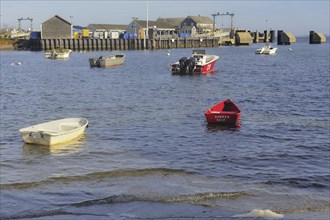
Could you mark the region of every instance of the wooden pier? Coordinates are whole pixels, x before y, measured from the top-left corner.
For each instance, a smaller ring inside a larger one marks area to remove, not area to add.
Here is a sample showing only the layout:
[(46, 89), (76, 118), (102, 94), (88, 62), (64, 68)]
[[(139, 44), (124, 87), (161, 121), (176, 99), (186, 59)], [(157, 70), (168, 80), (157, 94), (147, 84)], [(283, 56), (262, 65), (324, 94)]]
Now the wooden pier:
[(70, 49), (74, 51), (81, 51), (116, 50), (147, 50), (160, 49), (183, 48), (188, 48), (211, 47), (219, 47), (219, 38), (187, 38), (165, 39), (146, 40), (144, 39), (99, 39), (89, 38), (87, 39), (38, 39), (30, 40), (30, 50), (37, 51), (47, 50), (51, 49), (58, 48)]

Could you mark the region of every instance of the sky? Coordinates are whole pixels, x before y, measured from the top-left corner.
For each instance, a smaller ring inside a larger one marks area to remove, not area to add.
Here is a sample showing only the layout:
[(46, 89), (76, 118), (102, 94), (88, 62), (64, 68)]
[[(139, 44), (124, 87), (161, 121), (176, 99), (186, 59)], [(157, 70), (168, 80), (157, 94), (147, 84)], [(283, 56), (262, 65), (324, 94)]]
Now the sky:
[[(235, 28), (253, 31), (257, 30), (262, 31), (267, 29), (282, 30), (286, 32), (290, 32), (296, 36), (308, 36), (310, 31), (320, 32), (328, 36), (330, 27), (329, 20), (330, 0), (258, 0), (254, 1), (246, 0), (215, 0), (211, 1), (205, 0), (164, 1), (154, 0), (117, 1), (107, 0), (77, 0), (73, 1), (67, 0), (39, 0), (35, 1), (25, 0), (0, 0), (0, 8), (1, 28), (18, 28), (18, 18), (33, 18), (33, 30), (40, 30), (40, 24), (57, 14), (75, 25), (86, 26), (91, 23), (108, 24), (129, 24), (132, 20), (132, 16), (142, 20), (155, 20), (160, 17), (183, 18), (189, 16), (208, 16), (213, 19), (212, 14), (218, 13), (234, 13), (233, 21)], [(230, 16), (216, 16), (215, 19), (217, 27), (230, 28)], [(30, 22), (24, 19), (21, 23), (22, 29), (28, 29)]]

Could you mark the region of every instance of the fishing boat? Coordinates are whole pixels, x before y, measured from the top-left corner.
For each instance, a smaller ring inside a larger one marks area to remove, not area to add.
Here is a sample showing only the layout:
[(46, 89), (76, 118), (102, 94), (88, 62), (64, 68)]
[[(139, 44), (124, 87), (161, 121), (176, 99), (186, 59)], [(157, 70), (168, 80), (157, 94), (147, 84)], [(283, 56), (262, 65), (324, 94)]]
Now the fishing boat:
[(97, 58), (90, 58), (89, 61), (91, 67), (110, 67), (114, 66), (121, 65), (125, 62), (125, 55), (121, 54), (116, 54), (118, 55), (105, 56), (101, 56)]
[(45, 53), (45, 57), (49, 59), (64, 59), (69, 58), (70, 54), (73, 51), (70, 49), (54, 49), (50, 50), (47, 50)]
[(277, 48), (271, 46), (270, 43), (266, 43), (264, 47), (260, 48), (255, 51), (255, 54), (264, 54), (268, 55), (275, 54), (277, 50)]
[(78, 137), (84, 133), (85, 129), (88, 125), (88, 120), (84, 118), (64, 118), (66, 119), (61, 119), (43, 123), (24, 128), (18, 129), (24, 142), (29, 144), (46, 145), (48, 146), (63, 143), (74, 139)]
[(205, 54), (205, 50), (193, 50), (192, 56), (190, 57), (183, 57), (177, 62), (171, 65), (171, 70), (172, 74), (204, 74), (212, 72), (215, 64), (219, 58), (219, 56), (215, 55), (211, 55)]
[(230, 99), (226, 99), (205, 111), (205, 115), (206, 119), (209, 124), (215, 124), (230, 125), (239, 126), (240, 110)]

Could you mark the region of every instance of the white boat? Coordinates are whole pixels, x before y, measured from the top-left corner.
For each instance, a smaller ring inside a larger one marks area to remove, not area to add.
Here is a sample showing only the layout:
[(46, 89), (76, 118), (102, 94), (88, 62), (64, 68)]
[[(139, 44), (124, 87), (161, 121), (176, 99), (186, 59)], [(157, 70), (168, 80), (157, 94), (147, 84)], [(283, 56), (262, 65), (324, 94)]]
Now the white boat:
[(30, 144), (46, 145), (48, 146), (63, 143), (74, 139), (78, 137), (84, 133), (85, 129), (88, 125), (88, 120), (84, 118), (66, 118), (64, 119), (56, 120), (27, 127), (26, 128), (18, 129), (24, 142)]
[(121, 65), (124, 63), (125, 59), (125, 55), (121, 54), (116, 54), (118, 55), (102, 56), (101, 56), (97, 58), (90, 58), (89, 61), (91, 67), (110, 67), (114, 66)]
[(275, 54), (277, 50), (278, 49), (273, 47), (268, 43), (266, 43), (264, 47), (261, 48), (256, 50), (255, 53), (256, 54), (264, 54), (268, 55)]
[(172, 74), (204, 74), (212, 72), (215, 64), (219, 58), (219, 56), (215, 55), (205, 54), (205, 50), (201, 50), (195, 49), (197, 50), (193, 50), (193, 53), (191, 57), (182, 57), (179, 61), (172, 64), (171, 66), (171, 70)]
[(70, 49), (54, 49), (50, 50), (47, 50), (45, 53), (45, 57), (51, 59), (64, 59), (69, 58), (70, 54), (73, 51)]

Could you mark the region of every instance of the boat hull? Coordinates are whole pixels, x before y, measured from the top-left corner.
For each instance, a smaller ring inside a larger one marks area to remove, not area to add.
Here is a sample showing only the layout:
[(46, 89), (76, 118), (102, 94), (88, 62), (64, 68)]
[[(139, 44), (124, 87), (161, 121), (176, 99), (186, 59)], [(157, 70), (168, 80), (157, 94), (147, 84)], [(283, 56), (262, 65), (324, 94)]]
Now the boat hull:
[(230, 112), (222, 112), (210, 111), (206, 111), (205, 114), (206, 119), (209, 124), (215, 124), (232, 125), (239, 125), (240, 113)]
[(171, 65), (171, 70), (172, 74), (184, 75), (189, 74), (205, 74), (213, 72), (214, 66), (218, 60), (219, 58), (219, 56), (213, 55), (209, 55), (209, 60), (207, 63), (203, 64), (196, 64), (192, 71), (189, 70), (188, 67), (183, 67), (183, 69), (180, 65), (180, 62), (177, 62)]
[(195, 71), (194, 69), (194, 74), (205, 74), (213, 72), (213, 70), (214, 66), (219, 58), (218, 56), (216, 59), (215, 59), (209, 63), (202, 66), (197, 65)]
[(125, 55), (118, 54), (120, 55), (106, 56), (101, 56), (98, 58), (91, 58), (89, 59), (90, 67), (111, 67), (120, 65), (124, 64), (125, 60)]
[(207, 110), (205, 112), (206, 121), (210, 124), (218, 124), (235, 126), (239, 126), (239, 122), (241, 113), (239, 109), (230, 99), (227, 99), (223, 101), (214, 106)]
[(277, 49), (277, 48), (272, 47), (268, 46), (265, 46), (261, 48), (256, 50), (255, 53), (256, 54), (260, 54), (271, 55), (276, 53)]
[(69, 58), (70, 54), (73, 51), (69, 49), (61, 49), (59, 50), (49, 50), (45, 52), (45, 58), (50, 59), (65, 59)]
[(20, 129), (19, 131), (24, 142), (30, 144), (45, 145), (49, 146), (67, 142), (76, 138), (80, 136), (84, 133), (85, 129), (88, 125), (88, 120), (83, 118), (69, 118), (65, 119), (62, 119), (35, 125), (25, 128)]

